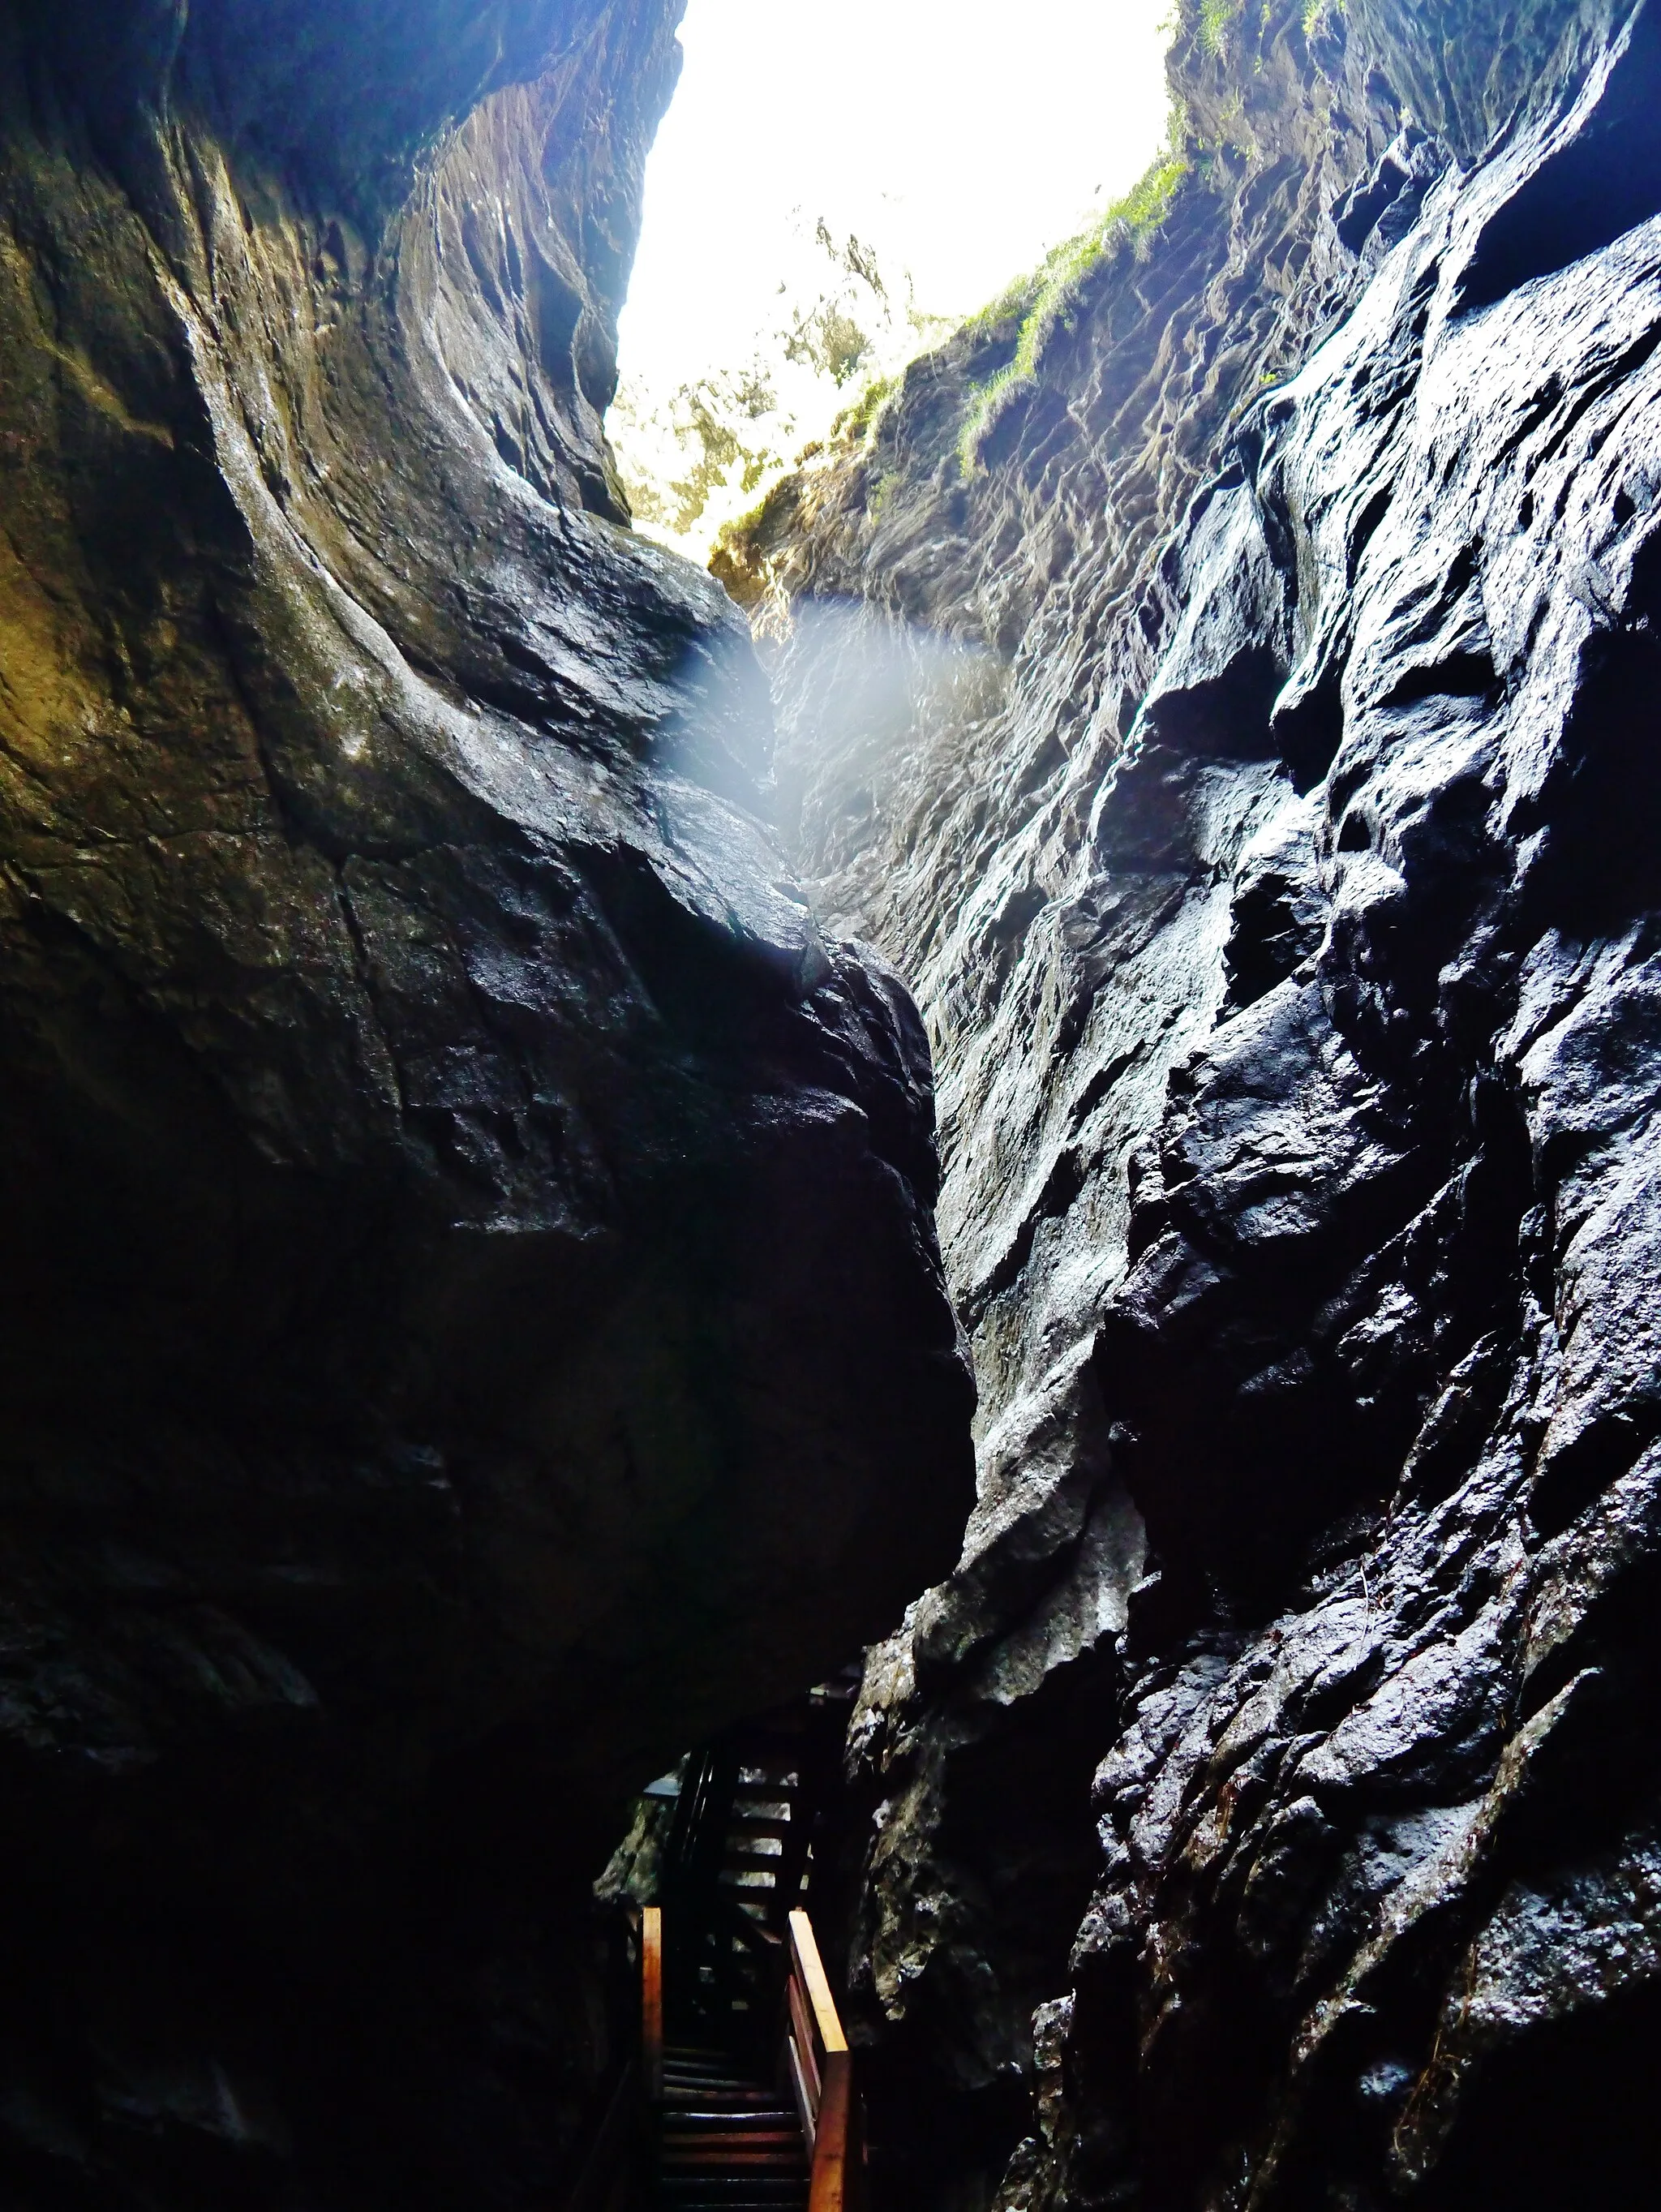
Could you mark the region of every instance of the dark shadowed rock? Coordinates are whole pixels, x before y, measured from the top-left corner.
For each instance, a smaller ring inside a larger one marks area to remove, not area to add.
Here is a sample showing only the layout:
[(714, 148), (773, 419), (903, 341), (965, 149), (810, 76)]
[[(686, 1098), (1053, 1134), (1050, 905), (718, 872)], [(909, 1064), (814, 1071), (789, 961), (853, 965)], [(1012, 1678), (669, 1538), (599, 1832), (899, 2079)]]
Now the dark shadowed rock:
[(0, 1096), (4, 1243), (0, 1693), (7, 1969), (0, 2194), (29, 2206), (548, 2202), (597, 2039), (567, 1901), (603, 1857), (608, 1814), (688, 1741), (822, 1672), (949, 1565), (969, 1498), (968, 1381), (934, 1244), (935, 1147), (928, 1046), (908, 997), (877, 957), (821, 937), (756, 814), (772, 740), (767, 697), (742, 621), (706, 577), (631, 537), (603, 432), (646, 148), (675, 77), (674, 0), (10, 5), (0, 6)]
[[(875, 1820), (852, 1967), (886, 2110), (894, 2203), (979, 2205), (1021, 2126), (999, 2203), (1177, 2211), (1617, 2202), (1654, 2162), (1658, 1969), (1654, 1459), (1657, 1443), (1656, 709), (1661, 422), (1661, 33), (1653, 8), (1367, 5), (1184, 11), (1173, 74), (1189, 106), (1191, 165), (1158, 237), (1105, 258), (962, 471), (956, 451), (974, 388), (1014, 354), (1015, 328), (979, 325), (917, 368), (869, 438), (789, 485), (728, 556), (773, 610), (783, 787), (823, 908), (883, 946), (918, 986), (942, 1072), (943, 1241), (981, 1382), (981, 1495), (961, 1565), (873, 1659), (852, 1748)], [(1008, 1881), (1037, 1825), (1059, 1908), (1097, 1856), (1082, 1924), (1028, 1941)], [(1009, 2068), (1038, 2092), (1034, 2119), (1011, 2118)], [(1058, 1796), (1033, 1814), (1035, 1759)]]

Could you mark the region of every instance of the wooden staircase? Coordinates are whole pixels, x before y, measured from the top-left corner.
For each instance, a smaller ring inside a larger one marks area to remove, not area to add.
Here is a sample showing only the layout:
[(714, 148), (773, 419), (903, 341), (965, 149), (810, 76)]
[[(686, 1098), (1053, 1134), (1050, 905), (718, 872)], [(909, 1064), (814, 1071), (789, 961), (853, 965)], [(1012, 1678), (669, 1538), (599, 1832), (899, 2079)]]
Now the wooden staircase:
[[(664, 1891), (677, 2032), (688, 2044), (743, 2053), (756, 2034), (767, 2035), (779, 1991), (775, 1955), (785, 1942), (790, 1914), (810, 1897), (814, 1871), (811, 1855), (815, 1817), (834, 1788), (857, 1675), (850, 1673), (797, 1702), (730, 1731), (689, 1760), (668, 1851)], [(759, 2046), (749, 2053), (756, 2064), (765, 2057)]]
[(857, 1668), (795, 1703), (732, 1730), (686, 1761), (663, 1875), (663, 1904), (631, 1911), (629, 1924), (638, 1936), (641, 1996), (640, 2045), (622, 2054), (598, 2098), (568, 2185), (561, 2192), (562, 2212), (865, 2212), (863, 2112), (852, 2075), (852, 2059), (803, 1901), (813, 1890), (815, 1820), (834, 1789)]
[(655, 2121), (655, 2201), (664, 2212), (864, 2212), (863, 2117), (852, 2080), (851, 2058), (807, 1913), (791, 1910), (785, 1940), (767, 1937), (779, 1950), (773, 2081), (767, 2082), (717, 2044), (665, 2042), (664, 1915), (651, 1906), (642, 1913), (642, 2072)]
[(810, 2174), (803, 2133), (794, 2106), (782, 2105), (773, 2087), (744, 2078), (727, 2056), (706, 2046), (667, 2046), (664, 2054), (664, 2081), (658, 2116), (658, 2187), (660, 2205), (682, 2212), (808, 2212)]

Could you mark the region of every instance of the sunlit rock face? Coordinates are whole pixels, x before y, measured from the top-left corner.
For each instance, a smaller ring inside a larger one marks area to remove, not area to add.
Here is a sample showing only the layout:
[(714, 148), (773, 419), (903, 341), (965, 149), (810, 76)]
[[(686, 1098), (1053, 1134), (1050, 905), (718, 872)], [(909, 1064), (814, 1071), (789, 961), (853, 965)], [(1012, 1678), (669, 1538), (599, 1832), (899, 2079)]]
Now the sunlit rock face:
[(943, 1242), (981, 1383), (981, 1493), (961, 1566), (873, 1656), (853, 1736), (854, 1774), (877, 1823), (858, 1905), (853, 1960), (894, 2203), (1160, 2209), (1545, 2205), (1618, 2199), (1657, 2152), (1651, 2059), (1661, 2027), (1661, 1776), (1656, 1764), (1661, 1033), (1656, 1027), (1661, 423), (1661, 21), (1650, 8), (1368, 5), (1186, 9), (1173, 60), (1192, 162), (1162, 232), (1097, 269), (963, 475), (957, 447), (972, 393), (1012, 356), (1015, 324), (978, 327), (915, 370), (872, 436), (778, 495), (734, 558), (742, 588), (774, 598), (781, 780), (823, 910), (883, 945), (919, 990), (941, 1069)]
[(563, 1899), (603, 1859), (608, 1809), (712, 1724), (815, 1679), (950, 1565), (971, 1494), (970, 1386), (933, 1239), (935, 1164), (929, 1054), (910, 1000), (878, 959), (822, 938), (755, 813), (769, 708), (743, 623), (710, 580), (630, 536), (602, 430), (646, 148), (673, 82), (675, 0), (6, 5), (0, 6), (0, 1141), (3, 1157), (3, 1851), (0, 2194), (21, 2206), (549, 2203), (596, 2042)]

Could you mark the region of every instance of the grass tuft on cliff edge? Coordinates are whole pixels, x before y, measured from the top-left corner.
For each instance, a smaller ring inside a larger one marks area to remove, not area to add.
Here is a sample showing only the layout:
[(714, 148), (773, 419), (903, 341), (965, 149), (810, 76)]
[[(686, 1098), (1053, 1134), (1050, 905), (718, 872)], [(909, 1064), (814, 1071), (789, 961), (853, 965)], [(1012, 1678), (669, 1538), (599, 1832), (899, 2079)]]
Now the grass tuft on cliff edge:
[(1086, 279), (1103, 261), (1129, 250), (1144, 258), (1191, 165), (1185, 149), (1185, 117), (1174, 104), (1165, 147), (1137, 184), (1087, 230), (1052, 249), (1037, 270), (1018, 281), (965, 326), (990, 329), (1019, 313), (1021, 319), (1013, 356), (1006, 367), (973, 391), (958, 445), (963, 475), (973, 476), (981, 466), (981, 448), (987, 434), (1012, 398), (1034, 385), (1045, 348), (1058, 325), (1070, 325), (1069, 314)]

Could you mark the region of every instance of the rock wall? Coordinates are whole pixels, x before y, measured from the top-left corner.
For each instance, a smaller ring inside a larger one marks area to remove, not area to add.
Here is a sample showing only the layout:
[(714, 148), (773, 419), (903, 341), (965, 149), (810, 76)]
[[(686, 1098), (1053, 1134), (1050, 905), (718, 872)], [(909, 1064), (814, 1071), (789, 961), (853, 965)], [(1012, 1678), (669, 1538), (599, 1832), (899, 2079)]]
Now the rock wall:
[(603, 432), (646, 146), (674, 80), (676, 1), (4, 0), (0, 8), (0, 1092), (6, 1436), (1, 1447), (0, 2195), (21, 2208), (547, 2203), (604, 2041), (579, 1911), (627, 1793), (712, 1726), (815, 1678), (949, 1566), (971, 1495), (970, 1385), (933, 1238), (934, 1122), (926, 1042), (907, 995), (879, 959), (821, 937), (757, 814), (768, 704), (743, 624), (710, 580), (631, 536)]
[(773, 635), (781, 793), (821, 911), (882, 946), (918, 990), (941, 1072), (943, 1244), (981, 1387), (979, 1496), (959, 1567), (872, 1656), (851, 1752), (868, 1830), (851, 1942), (886, 2202), (957, 2207), (1337, 2208), (1619, 2202), (1658, 2148), (1648, 2075), (1661, 2026), (1661, 1778), (1653, 1759), (1658, 1437), (1656, 635), (1661, 618), (1661, 21), (1653, 5), (1191, 5), (1172, 53), (1187, 167), (1156, 228), (1127, 223), (989, 410), (1031, 301), (1014, 298), (914, 369), (870, 429), (784, 487), (725, 550), (723, 569)]

